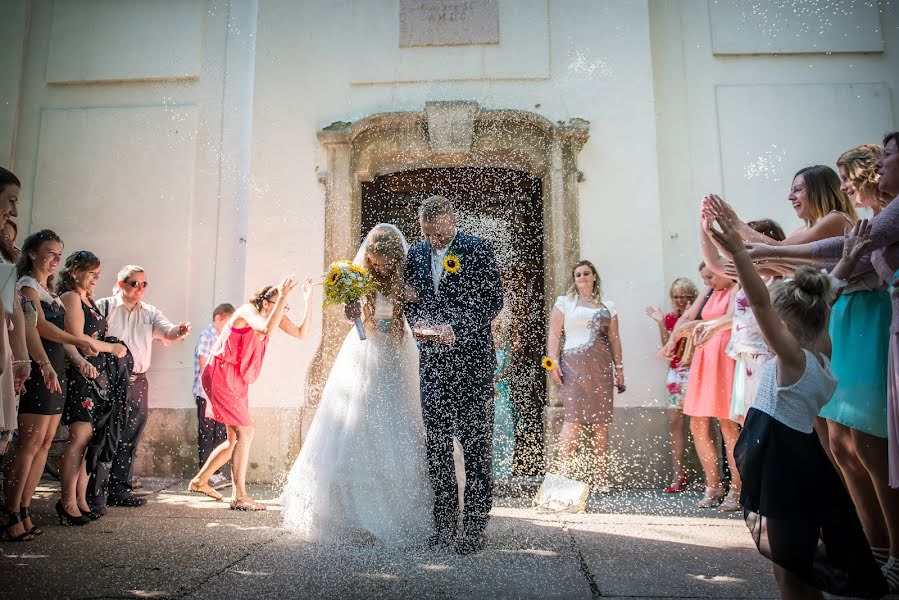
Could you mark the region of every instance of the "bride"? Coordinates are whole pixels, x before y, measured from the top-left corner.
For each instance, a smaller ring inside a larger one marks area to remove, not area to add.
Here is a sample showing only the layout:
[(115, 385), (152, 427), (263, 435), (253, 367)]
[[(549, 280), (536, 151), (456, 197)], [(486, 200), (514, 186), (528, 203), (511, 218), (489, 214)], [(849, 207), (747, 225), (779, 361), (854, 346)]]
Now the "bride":
[[(403, 277), (408, 245), (401, 232), (393, 225), (379, 224), (369, 232), (353, 263), (367, 268), (378, 289), (362, 300), (361, 313), (368, 339), (362, 342), (353, 328), (345, 339), (324, 388), (320, 406), (283, 491), (284, 527), (315, 541), (332, 542), (377, 541), (388, 546), (408, 546), (423, 542), (433, 533), (432, 512), (434, 498), (427, 471), (424, 428), (421, 414), (418, 349), (403, 314), (403, 302), (417, 301), (413, 290), (404, 286)], [(348, 317), (359, 311), (359, 305), (347, 307)]]

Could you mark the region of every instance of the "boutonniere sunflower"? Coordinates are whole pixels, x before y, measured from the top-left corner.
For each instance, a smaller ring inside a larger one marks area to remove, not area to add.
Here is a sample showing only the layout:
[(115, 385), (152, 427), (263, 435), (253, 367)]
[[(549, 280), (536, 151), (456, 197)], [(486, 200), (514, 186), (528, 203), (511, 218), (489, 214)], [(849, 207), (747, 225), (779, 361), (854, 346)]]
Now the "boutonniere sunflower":
[(462, 265), (459, 257), (454, 254), (450, 253), (446, 255), (443, 261), (443, 266), (446, 272), (451, 273), (456, 273), (460, 270)]
[(541, 363), (543, 368), (548, 372), (552, 372), (556, 367), (556, 361), (552, 358), (548, 356), (543, 358)]

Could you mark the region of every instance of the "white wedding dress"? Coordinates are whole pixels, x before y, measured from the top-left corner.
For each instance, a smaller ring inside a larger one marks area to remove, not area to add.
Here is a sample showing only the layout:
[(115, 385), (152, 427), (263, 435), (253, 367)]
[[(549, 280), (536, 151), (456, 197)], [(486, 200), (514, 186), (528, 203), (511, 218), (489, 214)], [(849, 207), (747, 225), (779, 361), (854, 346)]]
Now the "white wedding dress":
[(361, 342), (355, 329), (348, 332), (324, 388), (319, 408), (283, 491), (284, 527), (314, 541), (351, 543), (373, 539), (387, 546), (404, 547), (423, 543), (433, 532), (432, 510), (434, 497), (428, 477), (424, 427), (421, 415), (418, 350), (408, 325), (401, 341), (389, 334), (394, 303), (388, 298), (378, 293), (375, 311), (377, 329)]

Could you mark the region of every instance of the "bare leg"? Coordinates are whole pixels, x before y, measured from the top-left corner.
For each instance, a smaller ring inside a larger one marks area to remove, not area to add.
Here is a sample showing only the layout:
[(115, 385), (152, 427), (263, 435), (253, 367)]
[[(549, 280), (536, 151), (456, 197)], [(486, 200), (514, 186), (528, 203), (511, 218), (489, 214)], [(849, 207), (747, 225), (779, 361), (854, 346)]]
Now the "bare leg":
[(603, 486), (607, 485), (607, 462), (609, 442), (609, 426), (606, 424), (595, 424), (593, 427), (593, 434), (591, 438), (596, 465), (597, 473), (597, 481), (599, 486)]
[(683, 414), (682, 410), (671, 408), (667, 410), (672, 457), (673, 475), (671, 486), (675, 486), (679, 484), (685, 472), (684, 460), (686, 449), (686, 440), (685, 423), (688, 418)]
[[(84, 458), (85, 450), (90, 440), (92, 432), (92, 424), (87, 422), (74, 422), (69, 427), (69, 439), (65, 446), (60, 467), (61, 491), (61, 500), (63, 507), (68, 514), (74, 516), (80, 514), (78, 487), (81, 473), (84, 467)], [(85, 502), (82, 506), (87, 506)]]
[(806, 584), (792, 574), (791, 572), (776, 564), (773, 564), (774, 575), (783, 600), (819, 600), (824, 598), (820, 591)]
[(705, 475), (707, 487), (718, 490), (721, 485), (719, 467), (718, 448), (715, 440), (710, 430), (711, 421), (710, 417), (691, 417), (690, 426), (697, 452)]
[[(236, 436), (236, 442), (234, 445), (232, 467), (233, 488), (232, 493), (232, 500), (248, 498), (246, 491), (246, 474), (248, 463), (250, 449), (254, 433), (254, 426), (238, 426), (234, 428)], [(232, 427), (229, 426), (229, 440)]]
[(890, 537), (887, 531), (884, 516), (874, 484), (868, 471), (859, 458), (853, 441), (852, 430), (844, 425), (828, 420), (827, 424), (831, 450), (854, 503), (870, 546), (883, 548), (890, 546)]
[(87, 513), (91, 511), (90, 506), (87, 500), (86, 494), (89, 482), (89, 475), (86, 470), (86, 461), (82, 459), (77, 485), (77, 501), (79, 509), (82, 512)]
[[(28, 475), (26, 486), (22, 493), (21, 504), (26, 506), (30, 506), (30, 502), (43, 474), (48, 454), (61, 419), (61, 415), (52, 415), (44, 432), (42, 443), (35, 457)], [(25, 526), (29, 526), (27, 522)]]
[(739, 473), (734, 460), (734, 448), (739, 436), (739, 428), (736, 422), (726, 419), (719, 419), (719, 423), (725, 443), (726, 455), (731, 474), (731, 491), (739, 497), (739, 492), (741, 488), (741, 482)]
[(837, 463), (832, 452), (827, 424), (827, 420), (820, 417), (816, 417), (814, 423), (813, 428), (825, 452), (839, 474), (840, 472), (839, 466)]
[(574, 422), (564, 422), (560, 433), (559, 442), (559, 453), (558, 457), (560, 472), (565, 475), (570, 475), (570, 460), (575, 453), (581, 432), (581, 424)]
[[(18, 428), (19, 434), (13, 459), (6, 468), (5, 476), (6, 482), (4, 488), (6, 509), (17, 514), (20, 511), (23, 497), (28, 484), (28, 476), (37, 455), (43, 442), (44, 434), (52, 418), (46, 415), (26, 414), (18, 414)], [(25, 532), (24, 525), (20, 523), (7, 530), (10, 535), (17, 536)]]
[(889, 481), (887, 439), (876, 437), (857, 430), (850, 430), (855, 449), (860, 462), (864, 465), (870, 476), (886, 523), (886, 527), (889, 538), (890, 556), (899, 557), (899, 489), (890, 488)]
[(215, 448), (214, 448), (199, 472), (191, 481), (201, 485), (208, 485), (208, 480), (215, 472), (226, 464), (232, 457), (237, 437), (237, 428), (231, 426), (227, 426), (227, 440)]

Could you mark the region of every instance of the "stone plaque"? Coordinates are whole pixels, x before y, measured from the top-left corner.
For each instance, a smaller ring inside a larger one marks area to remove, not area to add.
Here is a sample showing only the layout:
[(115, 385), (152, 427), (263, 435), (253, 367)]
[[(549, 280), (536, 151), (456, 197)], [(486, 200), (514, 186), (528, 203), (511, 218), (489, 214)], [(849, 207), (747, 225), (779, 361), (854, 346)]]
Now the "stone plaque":
[(400, 0), (400, 47), (431, 46), (448, 46), (494, 44), (499, 44), (499, 21), (498, 0)]

